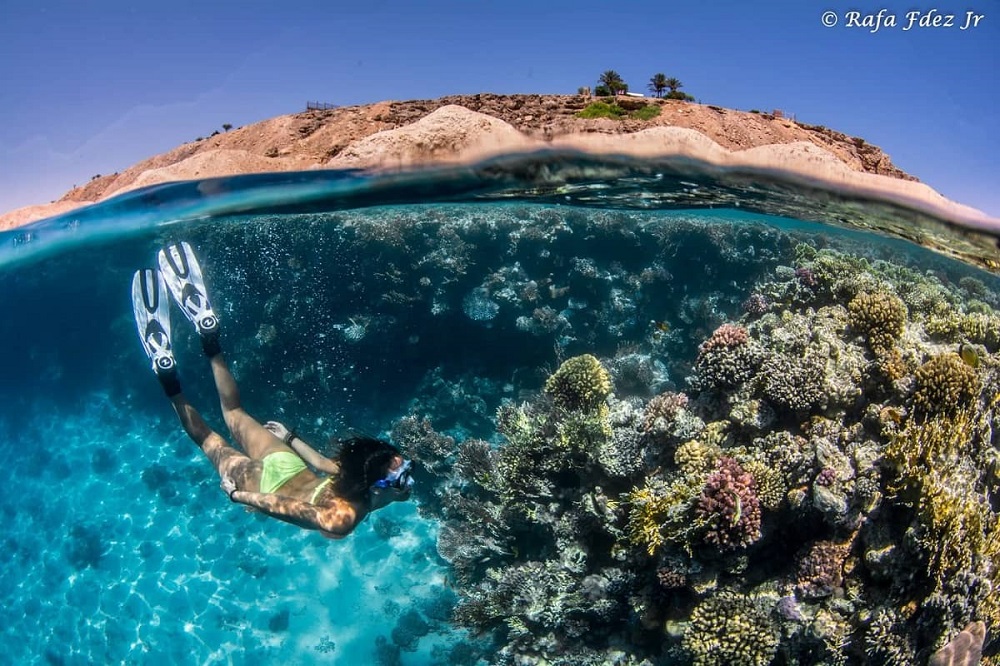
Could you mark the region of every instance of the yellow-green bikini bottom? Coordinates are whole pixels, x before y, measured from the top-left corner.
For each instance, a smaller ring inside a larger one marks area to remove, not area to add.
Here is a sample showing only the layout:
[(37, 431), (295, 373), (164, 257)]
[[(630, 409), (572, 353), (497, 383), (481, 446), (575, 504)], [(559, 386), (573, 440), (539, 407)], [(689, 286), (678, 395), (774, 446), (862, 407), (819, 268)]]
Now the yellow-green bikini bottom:
[(266, 455), (262, 460), (263, 468), (260, 481), (260, 493), (273, 493), (278, 490), (293, 477), (307, 468), (303, 460), (295, 453), (288, 451), (279, 451)]

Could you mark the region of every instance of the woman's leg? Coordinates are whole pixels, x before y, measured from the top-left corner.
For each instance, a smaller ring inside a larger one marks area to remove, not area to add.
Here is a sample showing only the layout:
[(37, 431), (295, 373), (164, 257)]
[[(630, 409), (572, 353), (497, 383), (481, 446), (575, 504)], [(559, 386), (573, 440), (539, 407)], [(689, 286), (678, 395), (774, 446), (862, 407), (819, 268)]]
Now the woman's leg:
[(225, 422), (235, 440), (252, 459), (258, 460), (275, 451), (293, 451), (277, 437), (265, 428), (242, 408), (239, 389), (228, 367), (223, 354), (220, 352), (209, 358)]
[(210, 428), (198, 412), (187, 400), (183, 393), (178, 393), (170, 398), (172, 404), (184, 429), (188, 435), (210, 460), (221, 477), (228, 476), (232, 478), (240, 489), (255, 492), (259, 491), (261, 464), (233, 448), (217, 433)]

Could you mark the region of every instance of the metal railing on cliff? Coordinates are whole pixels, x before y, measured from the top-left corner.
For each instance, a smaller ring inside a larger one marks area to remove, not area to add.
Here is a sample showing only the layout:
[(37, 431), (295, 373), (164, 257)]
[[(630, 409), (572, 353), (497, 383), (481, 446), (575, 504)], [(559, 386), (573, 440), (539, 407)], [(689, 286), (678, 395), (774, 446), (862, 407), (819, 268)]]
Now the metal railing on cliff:
[(337, 105), (328, 103), (319, 102), (307, 101), (306, 106), (306, 111), (313, 110), (329, 110), (337, 108)]

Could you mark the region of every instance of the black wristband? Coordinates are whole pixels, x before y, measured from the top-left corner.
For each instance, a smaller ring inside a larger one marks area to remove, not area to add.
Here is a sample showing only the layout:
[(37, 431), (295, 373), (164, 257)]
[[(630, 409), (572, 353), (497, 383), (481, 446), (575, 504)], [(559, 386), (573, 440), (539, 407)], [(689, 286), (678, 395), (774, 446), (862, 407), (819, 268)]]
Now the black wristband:
[(234, 493), (238, 491), (239, 490), (238, 488), (234, 488), (233, 490), (228, 493), (229, 498), (231, 502), (236, 502), (233, 498)]
[(293, 430), (289, 430), (285, 437), (283, 438), (283, 442), (290, 447), (293, 440), (298, 437), (297, 433)]

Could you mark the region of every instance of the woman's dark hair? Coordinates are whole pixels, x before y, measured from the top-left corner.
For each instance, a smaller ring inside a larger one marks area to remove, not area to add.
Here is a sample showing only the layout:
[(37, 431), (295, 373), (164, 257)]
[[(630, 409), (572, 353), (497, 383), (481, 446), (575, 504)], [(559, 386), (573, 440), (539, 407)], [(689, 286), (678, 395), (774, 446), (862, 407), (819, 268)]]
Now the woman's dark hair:
[(336, 458), (340, 465), (340, 473), (337, 483), (337, 491), (340, 496), (350, 500), (368, 500), (371, 486), (384, 477), (394, 457), (401, 455), (398, 449), (387, 442), (369, 436), (354, 436), (341, 441)]

